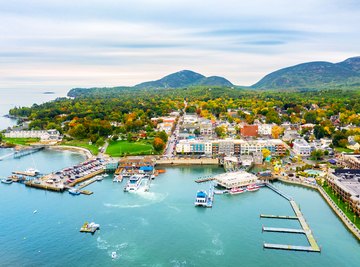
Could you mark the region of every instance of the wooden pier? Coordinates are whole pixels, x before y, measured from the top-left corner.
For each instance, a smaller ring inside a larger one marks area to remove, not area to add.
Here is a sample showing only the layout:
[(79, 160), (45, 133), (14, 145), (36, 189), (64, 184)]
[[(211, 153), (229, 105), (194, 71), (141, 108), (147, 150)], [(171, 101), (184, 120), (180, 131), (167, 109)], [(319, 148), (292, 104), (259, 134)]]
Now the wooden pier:
[(260, 214), (260, 218), (264, 218), (277, 219), (285, 219), (294, 220), (298, 220), (298, 217), (296, 216), (292, 216), (276, 215), (270, 215)]
[(266, 227), (263, 227), (262, 230), (264, 232), (273, 232), (288, 233), (305, 234), (305, 231), (302, 229), (283, 228)]
[(88, 179), (90, 180), (85, 181), (80, 185), (76, 188), (81, 189), (82, 189), (91, 184), (97, 181), (96, 180), (95, 178), (92, 179)]
[(197, 183), (201, 183), (215, 180), (215, 178), (213, 177), (209, 177), (205, 178), (200, 178), (194, 181)]
[(278, 244), (264, 243), (263, 246), (264, 248), (269, 249), (289, 250), (297, 251), (312, 252), (319, 252), (321, 251), (316, 251), (310, 246), (298, 246), (290, 245)]

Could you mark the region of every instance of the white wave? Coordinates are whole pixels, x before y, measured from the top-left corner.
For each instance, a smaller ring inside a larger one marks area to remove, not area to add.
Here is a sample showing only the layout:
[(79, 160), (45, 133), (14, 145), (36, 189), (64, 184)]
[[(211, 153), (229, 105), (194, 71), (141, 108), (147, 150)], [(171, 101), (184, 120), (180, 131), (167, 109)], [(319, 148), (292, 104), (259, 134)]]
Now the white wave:
[(144, 203), (146, 204), (139, 205), (141, 204), (118, 204), (104, 203), (105, 208), (106, 207), (115, 208), (138, 208), (150, 205), (151, 204)]

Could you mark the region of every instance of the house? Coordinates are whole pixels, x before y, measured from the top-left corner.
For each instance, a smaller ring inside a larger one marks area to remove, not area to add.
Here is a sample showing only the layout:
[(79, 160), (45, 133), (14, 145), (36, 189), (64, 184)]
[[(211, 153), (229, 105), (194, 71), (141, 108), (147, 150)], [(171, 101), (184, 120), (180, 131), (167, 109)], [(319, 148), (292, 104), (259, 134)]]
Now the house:
[(307, 141), (303, 139), (296, 139), (293, 143), (293, 151), (296, 155), (301, 156), (310, 156), (311, 152), (311, 147)]
[(241, 136), (246, 137), (257, 137), (258, 135), (258, 125), (243, 125), (240, 129)]

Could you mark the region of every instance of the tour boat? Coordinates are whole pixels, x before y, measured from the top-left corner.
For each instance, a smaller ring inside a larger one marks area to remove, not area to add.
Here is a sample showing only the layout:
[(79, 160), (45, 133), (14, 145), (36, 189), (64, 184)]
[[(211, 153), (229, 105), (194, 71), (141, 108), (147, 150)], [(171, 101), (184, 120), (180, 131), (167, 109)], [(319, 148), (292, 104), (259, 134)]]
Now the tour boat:
[(228, 192), (232, 195), (239, 194), (246, 192), (247, 191), (242, 188), (233, 188)]
[(77, 189), (76, 188), (73, 188), (69, 189), (69, 194), (74, 195), (80, 195), (81, 192)]
[(195, 206), (199, 206), (206, 207), (207, 205), (208, 195), (207, 197), (207, 192), (205, 191), (199, 190), (201, 191), (198, 191), (196, 195), (196, 199), (194, 204)]
[(129, 180), (126, 185), (124, 189), (125, 192), (134, 192), (138, 190), (141, 184), (142, 177), (138, 175), (134, 175), (130, 177)]
[(12, 179), (8, 178), (3, 178), (2, 180), (1, 178), (1, 183), (8, 184), (10, 184), (14, 181)]
[(254, 184), (250, 185), (248, 185), (246, 189), (248, 190), (246, 191), (255, 191), (259, 190), (260, 187), (258, 185)]

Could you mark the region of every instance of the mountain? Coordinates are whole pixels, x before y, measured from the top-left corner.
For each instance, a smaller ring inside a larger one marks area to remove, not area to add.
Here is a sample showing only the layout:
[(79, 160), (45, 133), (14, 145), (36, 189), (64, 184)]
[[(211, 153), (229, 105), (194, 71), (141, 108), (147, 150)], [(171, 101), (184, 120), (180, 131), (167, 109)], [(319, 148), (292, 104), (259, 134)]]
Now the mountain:
[(135, 88), (179, 88), (191, 86), (195, 85), (214, 86), (233, 86), (233, 84), (225, 78), (216, 76), (206, 77), (198, 73), (188, 70), (183, 70), (178, 72), (168, 75), (158, 80), (141, 83), (135, 86)]
[(353, 57), (339, 63), (322, 62), (324, 61), (305, 63), (282, 69), (271, 73), (262, 78), (260, 81), (250, 87), (257, 89), (275, 89), (298, 88), (314, 89), (328, 87), (355, 86), (360, 86), (360, 57)]

